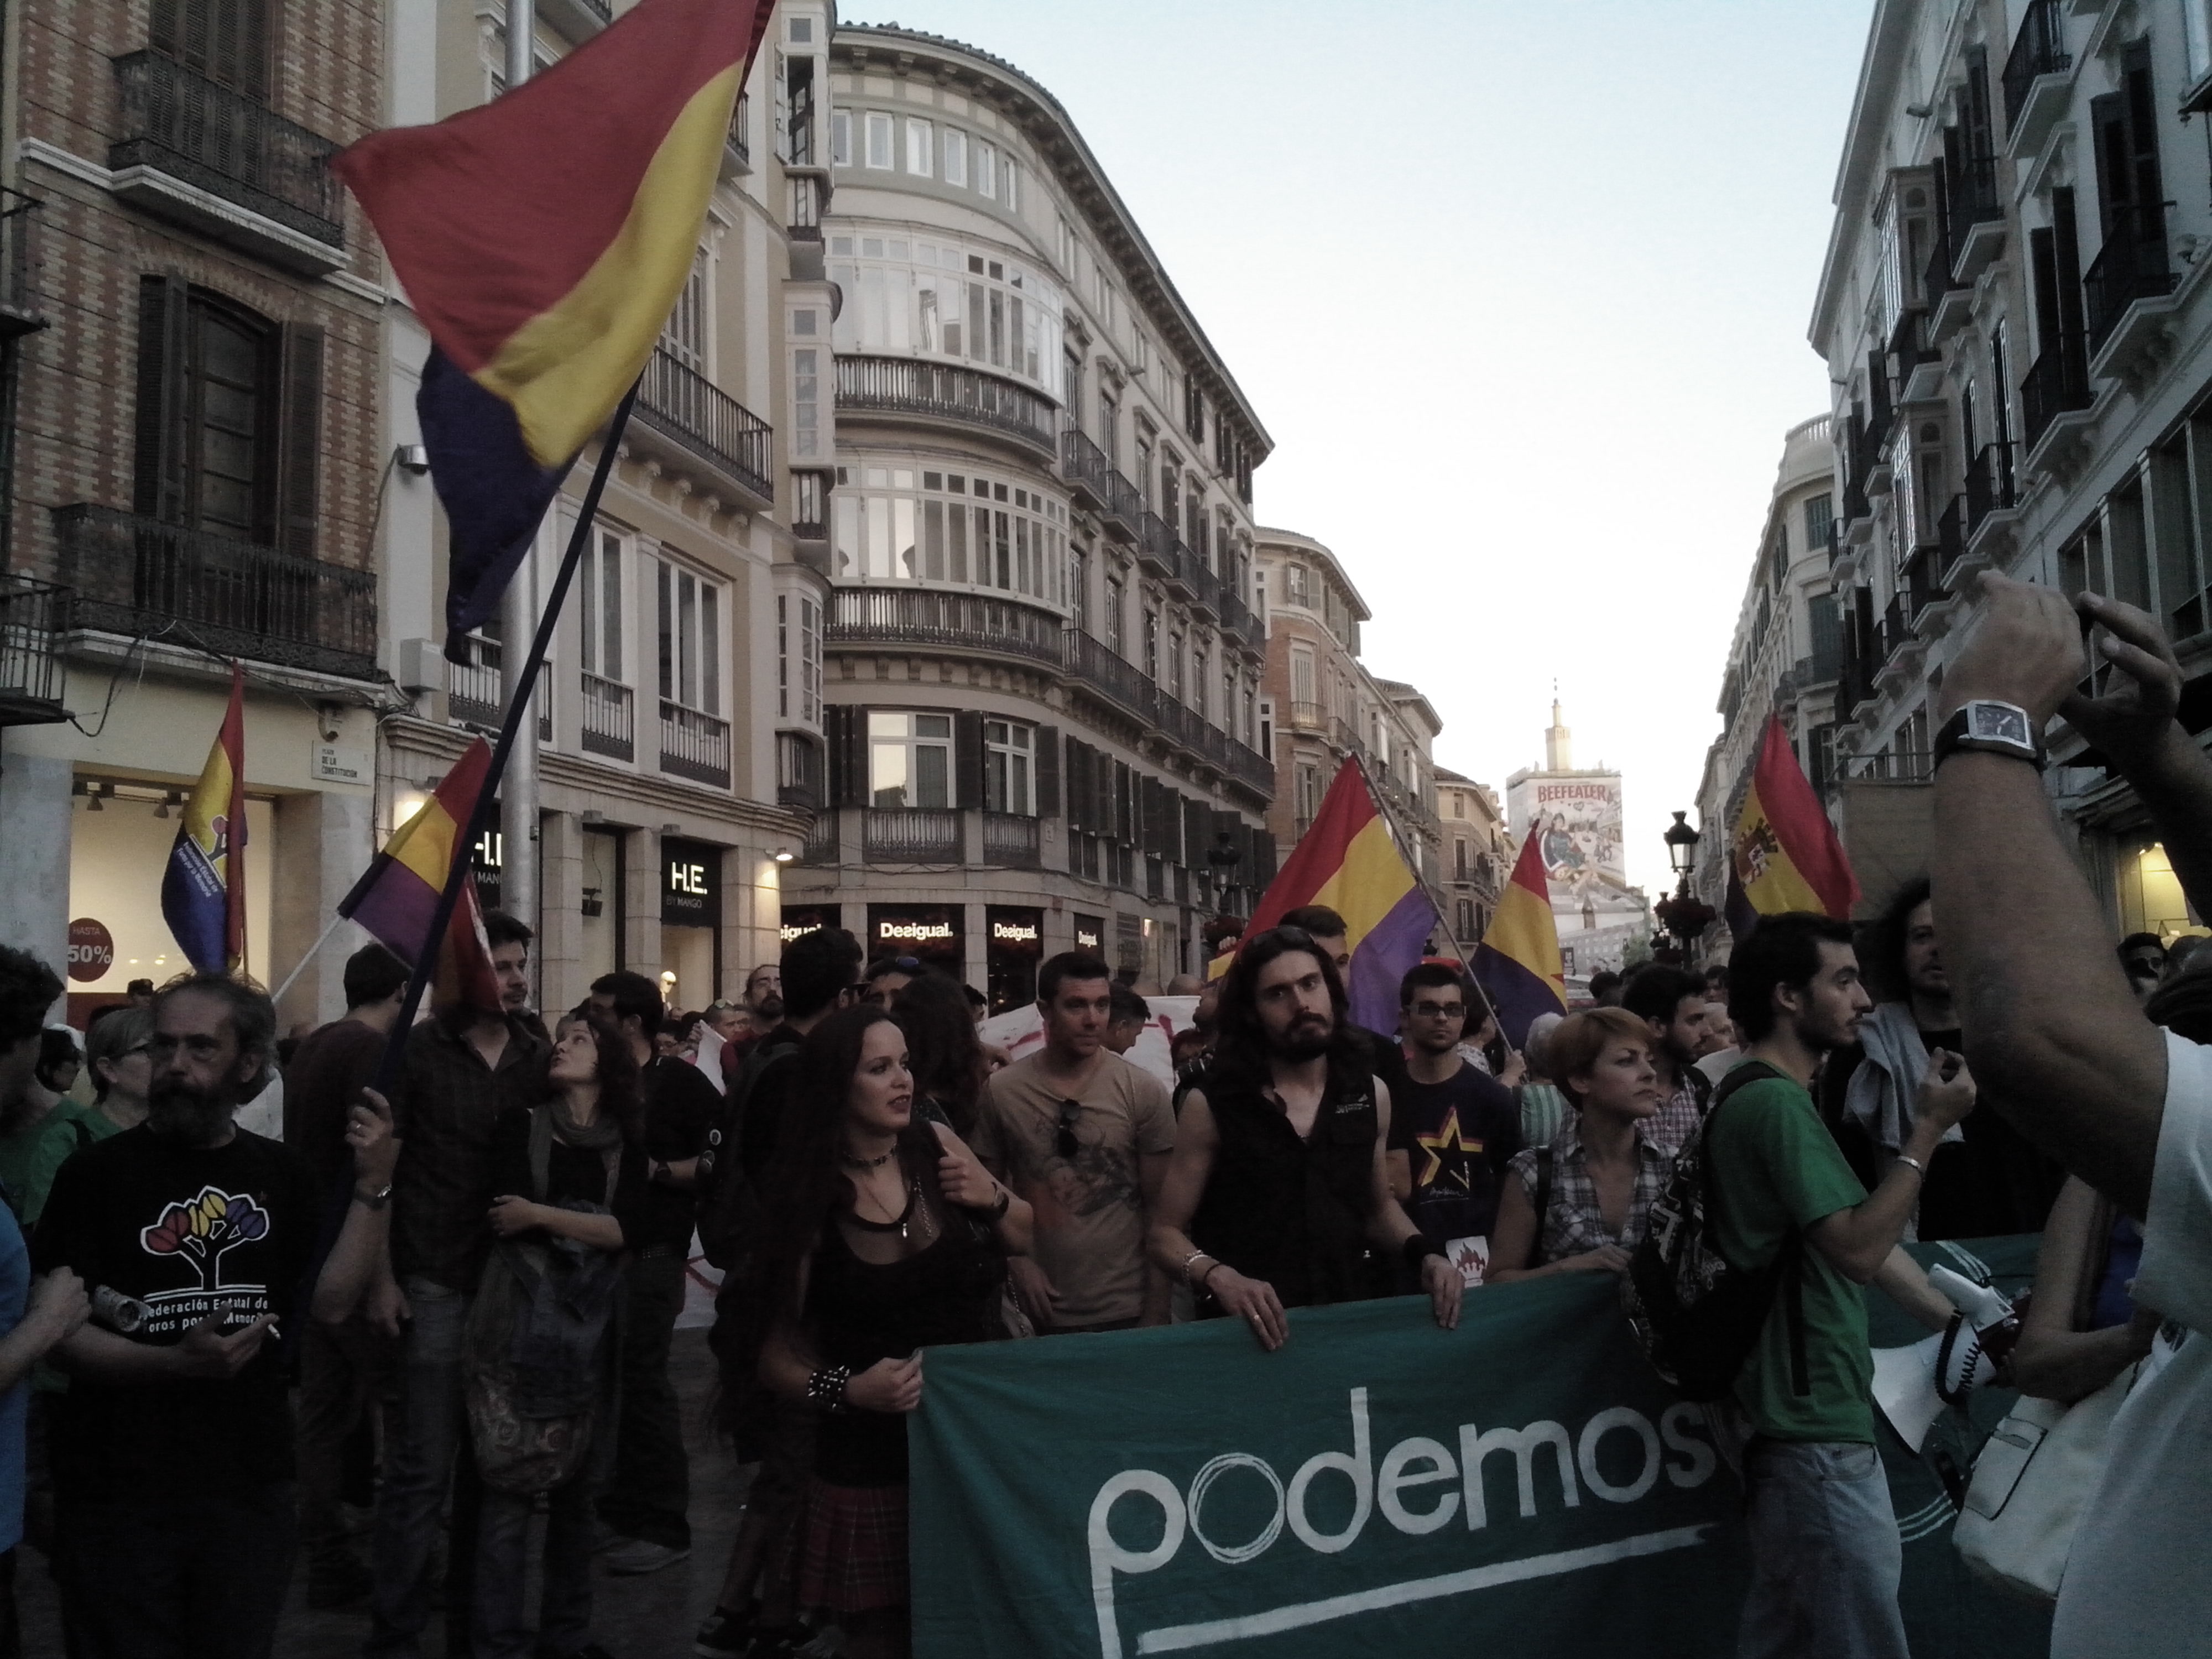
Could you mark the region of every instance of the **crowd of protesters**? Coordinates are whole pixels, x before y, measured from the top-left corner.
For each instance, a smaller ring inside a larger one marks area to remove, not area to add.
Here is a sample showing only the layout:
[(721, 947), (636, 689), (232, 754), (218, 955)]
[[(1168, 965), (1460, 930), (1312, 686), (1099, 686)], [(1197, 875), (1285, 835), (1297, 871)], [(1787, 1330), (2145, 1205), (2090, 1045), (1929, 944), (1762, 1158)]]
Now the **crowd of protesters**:
[[(280, 1044), (269, 999), (234, 979), (194, 975), (101, 1014), (78, 1049), (42, 1025), (62, 983), (30, 955), (0, 954), (0, 1656), (15, 1652), (15, 1546), (28, 1535), (52, 1565), (71, 1659), (268, 1652), (296, 1556), (313, 1607), (367, 1606), (368, 1655), (420, 1655), (441, 1611), (447, 1653), (590, 1658), (593, 1572), (655, 1573), (690, 1555), (692, 1484), (670, 1363), (694, 1237), (723, 1273), (712, 1335), (723, 1425), (752, 1474), (700, 1655), (789, 1654), (833, 1626), (854, 1659), (908, 1651), (907, 1440), (929, 1347), (1228, 1318), (1270, 1351), (1292, 1340), (1294, 1309), (1403, 1293), (1449, 1330), (1480, 1287), (1559, 1275), (1630, 1275), (1680, 1171), (1702, 1181), (1726, 1262), (1782, 1284), (1710, 1420), (1745, 1492), (1752, 1569), (1742, 1654), (1904, 1656), (1899, 1534), (1878, 1454), (1864, 1285), (1946, 1338), (1937, 1382), (1949, 1397), (1990, 1376), (2068, 1402), (2139, 1370), (2058, 1601), (2053, 1650), (2067, 1657), (2197, 1651), (2212, 1614), (2194, 1538), (2212, 1503), (2212, 972), (2142, 934), (2115, 949), (2024, 758), (1967, 744), (1938, 766), (1933, 866), (1864, 928), (1807, 914), (1765, 918), (1716, 973), (1655, 963), (1591, 985), (1589, 1007), (1536, 1021), (1514, 1050), (1463, 967), (1430, 960), (1404, 975), (1395, 1030), (1362, 1030), (1348, 1015), (1345, 921), (1316, 906), (1248, 939), (1173, 1046), (1174, 1086), (1127, 1060), (1154, 1012), (1094, 955), (1047, 959), (1035, 987), (1042, 1042), (1014, 1061), (980, 1036), (977, 994), (912, 957), (867, 961), (850, 934), (817, 929), (747, 976), (742, 1001), (672, 1014), (642, 975), (610, 973), (565, 1012), (530, 1008), (529, 930), (496, 913), (485, 920), (503, 1007), (437, 1009), (403, 1035), (395, 1083), (371, 1087), (403, 1008), (406, 968), (377, 945), (348, 961), (345, 1018)], [(2084, 599), (2116, 673), (2087, 700), (2075, 616), (2046, 591), (1991, 580), (1986, 614), (1942, 691), (2069, 720), (2138, 789), (2197, 908), (2212, 914), (2212, 763), (2175, 720), (2180, 673), (2155, 626), (2124, 605)], [(2022, 1321), (1954, 1306), (1902, 1243), (2042, 1231), (2035, 1295)], [(374, 1504), (369, 1557), (354, 1553), (347, 1500)], [(240, 1126), (249, 1102), (281, 1110), (281, 1139)]]

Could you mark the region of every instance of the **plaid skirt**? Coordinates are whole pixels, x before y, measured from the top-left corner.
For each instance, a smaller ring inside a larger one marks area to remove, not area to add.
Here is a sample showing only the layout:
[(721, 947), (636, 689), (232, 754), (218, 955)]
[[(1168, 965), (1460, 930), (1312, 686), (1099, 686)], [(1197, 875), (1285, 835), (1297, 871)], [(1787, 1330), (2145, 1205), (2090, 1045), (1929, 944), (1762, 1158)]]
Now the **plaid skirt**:
[(903, 1607), (909, 1601), (908, 1487), (904, 1484), (872, 1488), (838, 1486), (811, 1478), (792, 1541), (790, 1574), (799, 1607), (808, 1610), (824, 1609), (835, 1616)]

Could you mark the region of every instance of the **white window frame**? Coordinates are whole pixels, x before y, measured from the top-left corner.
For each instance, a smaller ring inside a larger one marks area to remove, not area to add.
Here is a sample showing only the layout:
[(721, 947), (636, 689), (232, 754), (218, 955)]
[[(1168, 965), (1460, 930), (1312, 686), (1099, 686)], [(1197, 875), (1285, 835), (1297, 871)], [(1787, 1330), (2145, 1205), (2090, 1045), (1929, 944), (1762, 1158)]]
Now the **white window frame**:
[(793, 416), (792, 433), (792, 457), (796, 460), (817, 459), (820, 452), (821, 374), (822, 348), (799, 347), (792, 350)]
[(894, 166), (895, 128), (892, 116), (889, 112), (871, 111), (864, 112), (864, 166), (870, 170), (890, 170)]
[(605, 525), (599, 526), (585, 550), (576, 580), (580, 591), (579, 663), (582, 671), (614, 684), (627, 684), (624, 670), (629, 657), (625, 624), (627, 613), (625, 539), (621, 532)]
[[(871, 709), (866, 712), (868, 757), (868, 801), (872, 806), (912, 810), (954, 810), (957, 805), (957, 781), (955, 771), (953, 716), (948, 713), (922, 710)], [(924, 750), (941, 754), (944, 800), (932, 803), (909, 798), (884, 802), (879, 796), (895, 787), (903, 797), (921, 794), (921, 755)], [(906, 781), (894, 786), (878, 785), (878, 757), (898, 754), (898, 769)]]
[(910, 174), (921, 177), (933, 177), (934, 157), (933, 124), (926, 118), (908, 117), (905, 123), (905, 170)]
[(659, 698), (720, 720), (726, 702), (723, 678), (728, 655), (723, 629), (729, 608), (726, 586), (665, 557), (653, 559), (654, 684)]
[(832, 112), (830, 135), (832, 166), (841, 167), (851, 167), (854, 153), (852, 118), (850, 111), (838, 110)]
[(965, 187), (968, 180), (967, 157), (968, 135), (960, 129), (946, 126), (942, 134), (942, 179), (949, 185)]
[(985, 810), (1026, 817), (1036, 816), (1035, 786), (1036, 728), (1024, 722), (988, 719), (984, 723), (985, 756)]
[(776, 622), (778, 717), (819, 726), (821, 714), (822, 664), (821, 605), (811, 594), (799, 592), (776, 595)]
[(975, 146), (975, 188), (981, 193), (994, 198), (998, 194), (997, 147), (988, 141), (978, 138)]

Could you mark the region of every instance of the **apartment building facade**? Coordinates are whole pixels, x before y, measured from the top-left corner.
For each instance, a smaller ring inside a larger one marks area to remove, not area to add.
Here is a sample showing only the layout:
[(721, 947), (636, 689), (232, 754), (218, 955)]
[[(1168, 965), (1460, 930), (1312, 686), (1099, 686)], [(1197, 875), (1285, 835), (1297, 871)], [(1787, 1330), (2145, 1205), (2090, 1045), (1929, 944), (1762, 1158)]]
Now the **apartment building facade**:
[[(2142, 0), (2130, 5), (1986, 0), (1956, 5), (1885, 0), (1877, 5), (1835, 191), (1837, 216), (1810, 330), (1837, 385), (1838, 545), (1832, 570), (1846, 632), (1837, 707), (1838, 756), (1886, 757), (1893, 771), (1926, 773), (1931, 695), (1972, 613), (1968, 581), (1979, 570), (2116, 595), (2157, 614), (2171, 632), (2191, 687), (2184, 717), (2195, 726), (2212, 650), (2205, 535), (2212, 472), (2212, 161), (2199, 132), (2212, 105), (2212, 18), (2203, 0)], [(2198, 932), (2133, 793), (2071, 734), (2057, 731), (2050, 785), (2118, 929)]]
[(829, 586), (821, 631), (821, 811), (783, 889), (785, 937), (824, 924), (851, 928), (874, 954), (911, 954), (941, 963), (1006, 1007), (1030, 997), (1038, 960), (1069, 947), (1099, 951), (1126, 976), (1158, 985), (1200, 967), (1203, 919), (1263, 888), (1275, 865), (1267, 817), (1274, 777), (1259, 747), (1264, 626), (1255, 607), (1251, 475), (1272, 447), (1263, 428), (1063, 107), (1031, 78), (981, 51), (906, 28), (842, 26), (831, 37), (826, 67), (826, 176), (836, 194), (822, 223), (828, 277), (842, 307), (793, 350), (819, 388), (822, 442), (835, 448), (822, 560)]
[[(67, 969), (73, 1017), (120, 994), (130, 978), (165, 978), (187, 966), (161, 918), (160, 888), (178, 814), (222, 721), (233, 659), (245, 672), (246, 817), (247, 968), (271, 981), (299, 961), (373, 850), (376, 721), (401, 705), (384, 670), (375, 549), (380, 482), (381, 276), (366, 225), (324, 167), (331, 153), (384, 121), (385, 31), (374, 8), (314, 8), (300, 0), (161, 0), (123, 8), (28, 0), (9, 10), (4, 91), (5, 187), (0, 204), (0, 935)], [(288, 1018), (319, 1018), (342, 1006), (335, 962), (305, 974), (285, 1006)]]
[[(1800, 423), (1787, 432), (1761, 532), (1747, 580), (1717, 707), (1723, 726), (1708, 750), (1696, 799), (1701, 836), (1692, 882), (1696, 893), (1718, 912), (1725, 899), (1732, 829), (1750, 783), (1770, 716), (1779, 718), (1809, 780), (1838, 814), (1862, 830), (1861, 862), (1874, 856), (1879, 799), (1862, 799), (1891, 783), (1888, 757), (1847, 757), (1839, 763), (1836, 752), (1836, 688), (1843, 661), (1843, 626), (1830, 575), (1836, 528), (1834, 451), (1831, 416), (1822, 415)], [(1906, 804), (1917, 802), (1919, 775), (1908, 770), (1893, 781), (1907, 785)], [(1724, 948), (1725, 939), (1717, 936), (1710, 948)]]
[(1335, 555), (1315, 538), (1288, 530), (1261, 529), (1255, 547), (1269, 629), (1262, 723), (1272, 743), (1276, 787), (1269, 828), (1285, 848), (1305, 834), (1344, 761), (1360, 760), (1416, 872), (1434, 889), (1443, 866), (1433, 746), (1443, 723), (1415, 687), (1372, 676), (1360, 659), (1360, 628), (1371, 613)]
[(1437, 767), (1435, 777), (1444, 857), (1439, 884), (1445, 903), (1444, 921), (1462, 959), (1470, 961), (1495, 912), (1504, 879), (1510, 878), (1515, 852), (1495, 791), (1448, 769)]

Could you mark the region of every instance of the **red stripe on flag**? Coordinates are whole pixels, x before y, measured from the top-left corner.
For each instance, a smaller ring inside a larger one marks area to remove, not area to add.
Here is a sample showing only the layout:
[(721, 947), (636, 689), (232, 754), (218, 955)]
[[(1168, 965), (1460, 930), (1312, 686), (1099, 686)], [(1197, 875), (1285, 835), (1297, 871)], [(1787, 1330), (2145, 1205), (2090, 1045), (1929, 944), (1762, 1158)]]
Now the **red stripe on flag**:
[(1353, 840), (1379, 813), (1358, 761), (1348, 757), (1341, 765), (1311, 826), (1297, 843), (1255, 908), (1243, 935), (1248, 939), (1277, 925), (1281, 916), (1313, 902), (1316, 895), (1343, 866)]
[(1820, 901), (1826, 915), (1846, 921), (1862, 894), (1858, 882), (1827, 815), (1802, 769), (1779, 719), (1770, 714), (1763, 736), (1760, 754), (1753, 775), (1753, 787), (1780, 848)]

